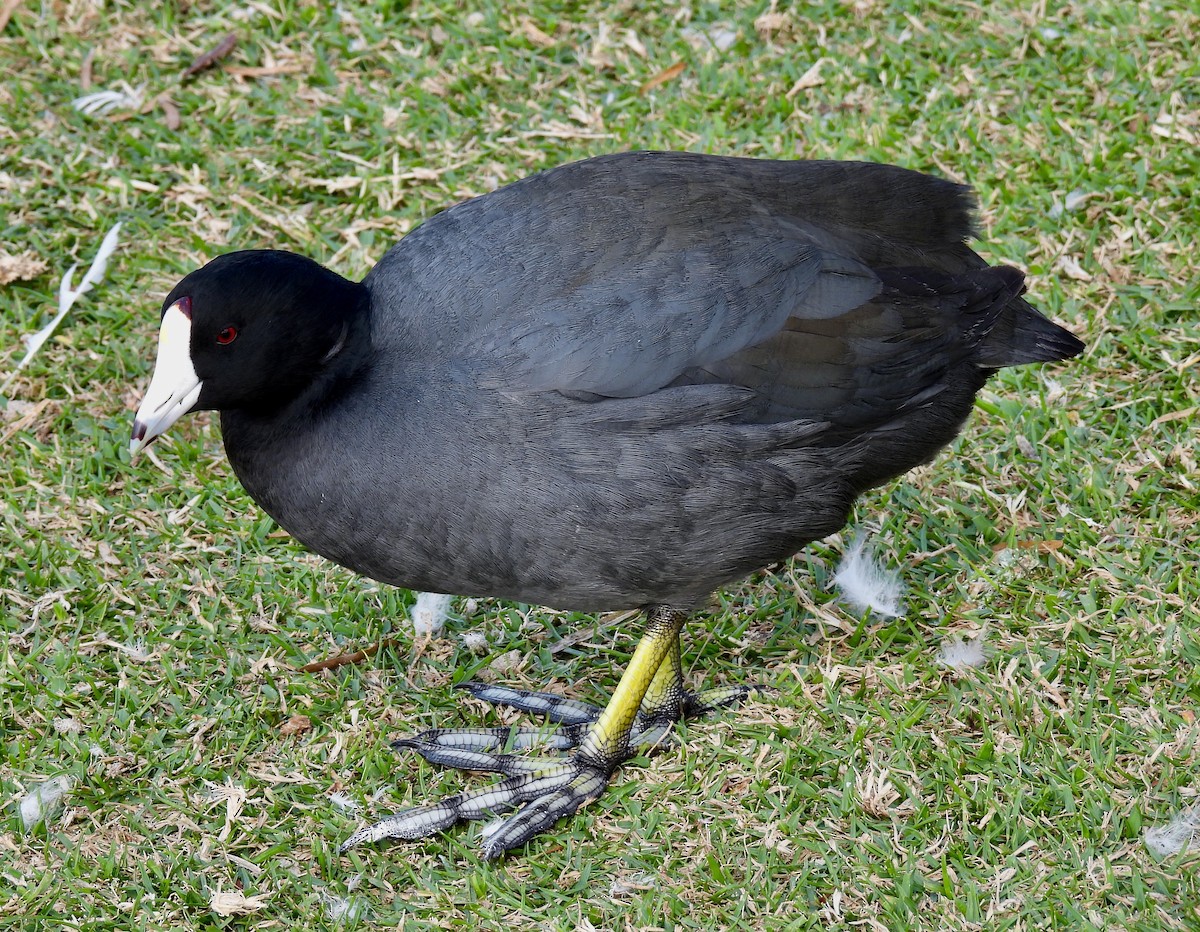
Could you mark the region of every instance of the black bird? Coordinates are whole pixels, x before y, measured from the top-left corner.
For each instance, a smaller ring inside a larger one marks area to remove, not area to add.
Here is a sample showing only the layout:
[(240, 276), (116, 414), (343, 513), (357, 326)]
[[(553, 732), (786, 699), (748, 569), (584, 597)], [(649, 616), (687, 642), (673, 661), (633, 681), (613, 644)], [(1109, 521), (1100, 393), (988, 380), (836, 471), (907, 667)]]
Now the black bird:
[[(930, 459), (959, 432), (981, 387), (997, 367), (1070, 358), (1083, 344), (1023, 301), (1023, 274), (1010, 267), (990, 267), (971, 249), (973, 198), (964, 186), (897, 167), (866, 163), (749, 160), (680, 153), (635, 152), (589, 159), (535, 175), (437, 214), (393, 247), (359, 284), (302, 257), (275, 250), (222, 255), (184, 278), (164, 300), (157, 368), (132, 430), (135, 453), (189, 410), (219, 409), (227, 456), (247, 491), (280, 525), (318, 554), (377, 580), (408, 588), (509, 599), (586, 612), (644, 608), (648, 627), (609, 704), (601, 709), (551, 696), (472, 684), (479, 697), (548, 715), (562, 726), (548, 737), (541, 729), (434, 730), (403, 742), (432, 761), (506, 776), (494, 785), (395, 815), (354, 835), (345, 843), (421, 837), (463, 820), (519, 808), (482, 846), (488, 858), (520, 845), (600, 794), (619, 765), (681, 719), (739, 698), (744, 689), (688, 693), (682, 681), (678, 636), (685, 620), (713, 591), (842, 528), (855, 496)], [(542, 761), (502, 753), (536, 744), (540, 736), (564, 754)]]

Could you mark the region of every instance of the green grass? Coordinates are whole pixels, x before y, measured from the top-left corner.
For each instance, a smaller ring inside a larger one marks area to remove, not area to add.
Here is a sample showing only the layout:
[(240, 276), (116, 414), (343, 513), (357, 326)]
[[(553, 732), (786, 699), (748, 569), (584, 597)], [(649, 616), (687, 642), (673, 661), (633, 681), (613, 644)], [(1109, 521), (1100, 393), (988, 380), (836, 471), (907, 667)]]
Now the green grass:
[[(0, 820), (0, 923), (39, 929), (539, 928), (544, 929), (1195, 929), (1200, 921), (1200, 854), (1159, 861), (1144, 849), (1142, 831), (1196, 801), (1200, 778), (1196, 437), (1200, 87), (1195, 3), (965, 4), (841, 3), (763, 4), (503, 3), (467, 13), (451, 4), (301, 4), (22, 3), (0, 37), (0, 245), (10, 255), (30, 250), (49, 271), (0, 287), (0, 378), (21, 358), (21, 338), (53, 312), (59, 275), (74, 261), (86, 265), (110, 225), (125, 224), (107, 281), (84, 299), (11, 390), (1, 412), (0, 804), (61, 773), (77, 780), (64, 812), (27, 835), (10, 804)], [(179, 276), (222, 250), (272, 245), (296, 249), (357, 278), (402, 234), (445, 205), (563, 161), (625, 148), (679, 148), (739, 155), (876, 159), (946, 174), (978, 187), (986, 255), (1025, 267), (1035, 302), (1088, 340), (1087, 355), (1067, 365), (1003, 373), (989, 385), (965, 437), (932, 465), (862, 500), (857, 520), (881, 522), (878, 543), (907, 579), (907, 615), (895, 621), (853, 618), (828, 591), (840, 541), (814, 545), (785, 568), (724, 593), (688, 633), (696, 683), (763, 681), (778, 692), (687, 728), (685, 745), (625, 769), (608, 795), (513, 859), (481, 863), (476, 825), (423, 842), (337, 855), (335, 846), (363, 820), (473, 781), (392, 753), (386, 741), (423, 727), (494, 715), (459, 702), (451, 684), (473, 675), (595, 698), (612, 688), (637, 632), (606, 627), (568, 651), (551, 648), (592, 619), (485, 601), (426, 648), (413, 643), (405, 614), (411, 593), (385, 590), (301, 551), (256, 510), (228, 469), (208, 416), (189, 417), (136, 466), (125, 453), (132, 410), (150, 374), (159, 301)], [(145, 85), (146, 106), (92, 119), (72, 111), (87, 63), (95, 87)], [(995, 653), (981, 670), (955, 675), (934, 660), (942, 638), (986, 627)], [(366, 664), (306, 675), (302, 664), (392, 637), (398, 642)], [(241, 42), (221, 65), (180, 84), (182, 68), (232, 30)], [(211, 906), (216, 890), (261, 897), (253, 914), (223, 919)], [(488, 651), (473, 655), (457, 637), (469, 628), (487, 635)], [(686, 69), (645, 94), (638, 89), (678, 61)], [(334, 920), (328, 898), (352, 898), (354, 916)], [(338, 790), (364, 805), (361, 817), (332, 806)], [(302, 713), (313, 727), (290, 737), (279, 726)], [(792, 89), (819, 59), (819, 83)], [(1055, 210), (1075, 190), (1087, 199)]]

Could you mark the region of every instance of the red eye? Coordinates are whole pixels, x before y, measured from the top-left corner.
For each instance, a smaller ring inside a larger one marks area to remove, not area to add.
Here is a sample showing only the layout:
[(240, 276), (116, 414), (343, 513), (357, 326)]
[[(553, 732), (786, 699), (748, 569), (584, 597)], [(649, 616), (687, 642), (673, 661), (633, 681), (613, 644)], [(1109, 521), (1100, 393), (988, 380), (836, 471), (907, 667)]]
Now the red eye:
[(226, 326), (217, 333), (216, 338), (218, 344), (225, 345), (232, 343), (236, 338), (238, 334), (237, 328), (233, 326)]

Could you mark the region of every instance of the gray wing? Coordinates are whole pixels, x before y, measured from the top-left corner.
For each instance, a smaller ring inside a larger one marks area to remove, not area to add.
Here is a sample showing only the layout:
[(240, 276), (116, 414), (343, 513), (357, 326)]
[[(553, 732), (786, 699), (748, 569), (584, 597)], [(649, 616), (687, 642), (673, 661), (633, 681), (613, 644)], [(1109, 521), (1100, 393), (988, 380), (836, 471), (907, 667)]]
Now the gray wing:
[[(886, 166), (816, 162), (777, 163), (672, 154), (632, 153), (567, 165), (454, 207), (424, 224), (383, 258), (365, 282), (391, 308), (407, 309), (376, 325), (383, 336), (435, 354), (443, 365), (463, 367), (478, 384), (508, 390), (555, 390), (570, 394), (631, 398), (664, 387), (691, 368), (708, 368), (781, 332), (789, 319), (834, 319), (875, 298), (882, 286), (871, 266), (916, 263), (935, 255), (937, 264), (967, 267), (980, 261), (962, 244), (969, 231), (970, 198), (956, 185)], [(901, 202), (903, 230), (885, 228)]]

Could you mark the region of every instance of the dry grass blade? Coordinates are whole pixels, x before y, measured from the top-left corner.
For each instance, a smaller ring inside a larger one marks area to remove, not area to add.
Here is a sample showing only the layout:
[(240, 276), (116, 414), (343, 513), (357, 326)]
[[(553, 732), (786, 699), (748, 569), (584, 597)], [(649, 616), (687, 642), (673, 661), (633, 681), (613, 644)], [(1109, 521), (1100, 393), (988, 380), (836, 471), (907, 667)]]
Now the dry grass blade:
[(158, 95), (156, 102), (163, 113), (164, 123), (168, 130), (173, 132), (179, 129), (182, 122), (180, 113), (178, 108), (166, 93)]
[(302, 672), (311, 673), (343, 666), (361, 663), (373, 656), (382, 649), (394, 647), (399, 643), (395, 638), (387, 638), (376, 644), (352, 653), (338, 655), (324, 660), (311, 662), (299, 668)]
[(650, 91), (660, 86), (673, 80), (683, 73), (686, 68), (686, 63), (681, 60), (653, 76), (639, 87), (639, 94), (644, 95)]
[(15, 11), (21, 4), (22, 0), (6, 0), (0, 8), (0, 33), (2, 33)]
[(214, 47), (198, 56), (184, 71), (181, 76), (181, 81), (212, 67), (232, 52), (239, 42), (237, 34), (232, 32), (227, 35)]
[(30, 280), (36, 278), (47, 270), (48, 264), (37, 257), (32, 251), (27, 250), (17, 255), (11, 255), (6, 252), (0, 252), (0, 285), (5, 285), (15, 281)]

